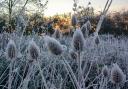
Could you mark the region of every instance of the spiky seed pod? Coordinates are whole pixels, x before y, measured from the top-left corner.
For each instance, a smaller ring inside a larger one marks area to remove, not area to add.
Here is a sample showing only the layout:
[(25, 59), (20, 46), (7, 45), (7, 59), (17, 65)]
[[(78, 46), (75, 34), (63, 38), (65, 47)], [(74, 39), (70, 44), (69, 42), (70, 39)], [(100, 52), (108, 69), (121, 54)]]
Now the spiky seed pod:
[(56, 39), (46, 36), (45, 39), (47, 47), (50, 52), (55, 55), (60, 55), (63, 51), (63, 47), (62, 46)]
[(55, 30), (54, 34), (53, 35), (54, 38), (60, 38), (61, 35), (59, 30)]
[(84, 38), (82, 33), (81, 30), (78, 29), (74, 32), (73, 37), (72, 44), (73, 50), (78, 51), (82, 51), (84, 47)]
[(15, 44), (13, 40), (10, 40), (8, 44), (7, 43), (6, 54), (7, 59), (12, 60), (16, 59), (17, 55), (17, 49)]
[(77, 59), (77, 53), (75, 51), (71, 50), (69, 52), (69, 57), (72, 59)]
[(126, 77), (123, 72), (117, 64), (113, 64), (113, 68), (111, 70), (111, 82), (114, 84), (121, 84), (125, 82), (126, 78)]
[(72, 26), (76, 26), (78, 22), (76, 15), (73, 15), (71, 21)]
[(107, 66), (104, 66), (102, 70), (102, 74), (106, 79), (109, 75), (109, 70)]
[(36, 43), (32, 40), (29, 42), (28, 51), (30, 60), (37, 60), (40, 54), (40, 50)]

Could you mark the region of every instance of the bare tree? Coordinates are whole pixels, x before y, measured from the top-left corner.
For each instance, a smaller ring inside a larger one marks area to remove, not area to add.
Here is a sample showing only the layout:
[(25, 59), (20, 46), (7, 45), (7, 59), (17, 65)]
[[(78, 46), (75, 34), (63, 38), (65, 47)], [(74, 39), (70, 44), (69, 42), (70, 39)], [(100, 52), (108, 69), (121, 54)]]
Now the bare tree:
[[(6, 11), (8, 15), (8, 19), (9, 25), (11, 25), (13, 14), (14, 10), (15, 12), (15, 7), (20, 7), (24, 8), (28, 2), (30, 0), (24, 0), (26, 1), (22, 0), (3, 0), (1, 1), (0, 2), (0, 7), (4, 9), (5, 13)], [(23, 3), (24, 3), (24, 4), (23, 5)]]

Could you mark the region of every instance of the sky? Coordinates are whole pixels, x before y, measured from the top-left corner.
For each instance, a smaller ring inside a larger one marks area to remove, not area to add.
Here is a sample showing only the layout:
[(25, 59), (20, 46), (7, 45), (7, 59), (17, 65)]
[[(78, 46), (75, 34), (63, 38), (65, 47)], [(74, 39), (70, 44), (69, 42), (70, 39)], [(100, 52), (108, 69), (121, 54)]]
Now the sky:
[[(45, 16), (52, 16), (56, 14), (61, 14), (69, 12), (72, 12), (73, 4), (73, 0), (48, 0), (49, 2), (46, 10), (45, 11)], [(95, 13), (97, 10), (97, 12), (102, 10), (103, 9), (105, 4), (107, 0), (77, 0), (80, 2), (78, 4), (82, 5), (86, 7), (89, 1), (90, 1), (92, 5), (94, 7)], [(113, 0), (113, 2), (111, 6), (109, 11), (118, 11), (124, 9), (128, 10), (128, 0)]]

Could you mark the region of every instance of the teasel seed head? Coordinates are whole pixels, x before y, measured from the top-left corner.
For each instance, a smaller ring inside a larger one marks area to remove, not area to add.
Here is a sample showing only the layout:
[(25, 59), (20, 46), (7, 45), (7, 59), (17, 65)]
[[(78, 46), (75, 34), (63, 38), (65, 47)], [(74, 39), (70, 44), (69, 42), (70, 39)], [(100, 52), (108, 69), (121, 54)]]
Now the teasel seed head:
[(109, 70), (107, 66), (104, 66), (102, 70), (102, 74), (104, 78), (110, 77), (109, 76)]
[(82, 30), (77, 29), (74, 33), (73, 35), (72, 46), (74, 51), (82, 51), (84, 47), (84, 37), (81, 31)]
[(59, 43), (60, 42), (55, 39), (48, 36), (45, 37), (46, 45), (47, 47), (50, 52), (55, 55), (59, 55), (62, 54), (63, 50), (63, 48), (61, 44)]
[(116, 64), (113, 64), (113, 66), (111, 70), (111, 82), (114, 84), (121, 84), (125, 82), (126, 78), (125, 74), (123, 72), (120, 67)]
[(28, 51), (30, 60), (37, 60), (39, 58), (40, 54), (40, 50), (36, 43), (32, 40), (29, 42)]
[(15, 60), (17, 56), (17, 49), (15, 44), (13, 40), (10, 40), (8, 44), (7, 43), (6, 54), (7, 59), (11, 60)]
[(74, 3), (73, 6), (76, 7), (77, 7), (77, 3)]

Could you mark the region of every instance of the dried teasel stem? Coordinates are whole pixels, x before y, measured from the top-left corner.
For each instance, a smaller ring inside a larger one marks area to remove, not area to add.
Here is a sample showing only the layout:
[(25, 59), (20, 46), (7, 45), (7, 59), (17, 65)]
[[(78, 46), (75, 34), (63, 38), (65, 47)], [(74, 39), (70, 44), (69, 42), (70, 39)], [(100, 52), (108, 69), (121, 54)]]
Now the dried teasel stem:
[(77, 56), (78, 64), (78, 79), (79, 85), (81, 88), (81, 83), (82, 75), (81, 62), (81, 56), (80, 58), (81, 53), (82, 52), (78, 51), (78, 58)]
[(104, 9), (102, 13), (99, 21), (96, 28), (96, 32), (94, 34), (94, 42), (96, 38), (97, 38), (98, 34), (99, 31), (103, 22), (107, 12), (108, 12), (109, 9), (111, 5), (113, 0), (107, 0), (106, 4), (105, 5)]
[(39, 69), (42, 80), (43, 85), (44, 83), (45, 89), (49, 89), (47, 85), (46, 81), (44, 77), (43, 72), (40, 65), (39, 61), (37, 61), (37, 65)]
[(78, 55), (77, 57), (78, 65), (78, 81), (81, 88), (81, 86), (82, 72), (81, 65), (81, 57), (80, 59), (81, 52), (84, 48), (84, 37), (80, 29), (77, 29), (73, 35), (72, 46), (74, 51), (76, 51)]
[(48, 89), (48, 88), (47, 84), (43, 75), (43, 73), (40, 66), (38, 58), (39, 58), (40, 53), (39, 48), (33, 40), (29, 43), (28, 52), (29, 50), (29, 55), (32, 60), (36, 60), (37, 64), (38, 67), (42, 78), (42, 82), (43, 82), (46, 89)]
[(63, 60), (62, 60), (65, 68), (69, 75), (73, 83), (74, 85), (75, 83), (76, 89), (81, 89), (81, 86), (79, 84), (79, 82), (78, 82), (76, 77), (71, 67), (67, 61), (62, 57)]

